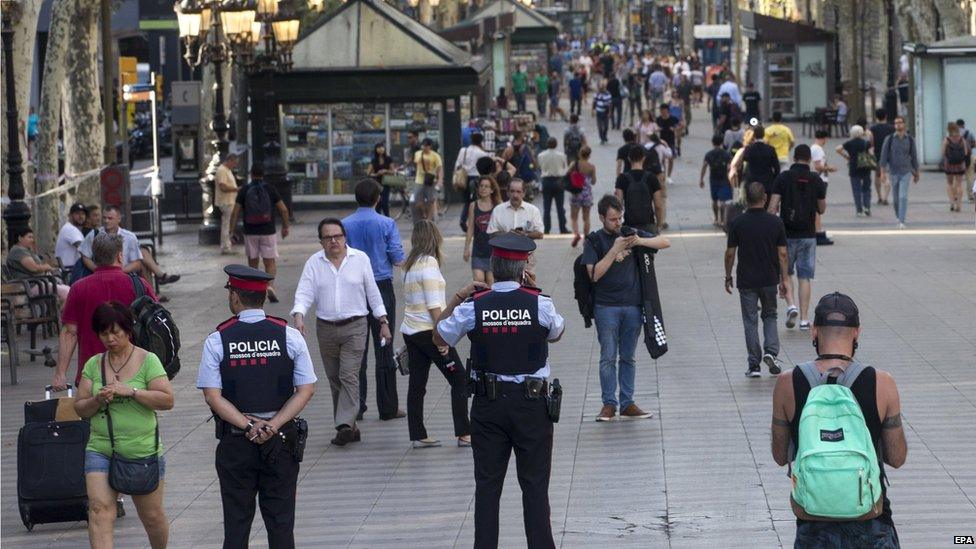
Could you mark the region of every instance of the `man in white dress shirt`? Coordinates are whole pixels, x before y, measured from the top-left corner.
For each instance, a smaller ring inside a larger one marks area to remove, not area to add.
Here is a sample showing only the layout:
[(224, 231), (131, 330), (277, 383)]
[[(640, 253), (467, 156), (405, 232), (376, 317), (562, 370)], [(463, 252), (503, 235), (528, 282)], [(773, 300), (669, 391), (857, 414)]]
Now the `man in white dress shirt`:
[(524, 202), (524, 183), (521, 179), (515, 178), (509, 183), (508, 190), (509, 200), (498, 205), (493, 209), (487, 230), (488, 234), (515, 232), (533, 239), (543, 239), (543, 222), (540, 210), (532, 204)]
[(323, 250), (314, 254), (307, 260), (297, 287), (292, 312), (296, 328), (305, 335), (305, 316), (314, 301), (316, 305), (316, 333), (324, 368), (330, 384), (337, 435), (331, 442), (338, 447), (361, 440), (360, 432), (356, 426), (356, 418), (360, 408), (359, 381), (360, 364), (366, 344), (368, 327), (366, 317), (370, 309), (380, 324), (380, 338), (388, 345), (392, 340), (384, 304), (375, 280), (369, 258), (364, 252), (347, 246), (344, 226), (338, 218), (325, 218), (319, 223), (318, 233)]

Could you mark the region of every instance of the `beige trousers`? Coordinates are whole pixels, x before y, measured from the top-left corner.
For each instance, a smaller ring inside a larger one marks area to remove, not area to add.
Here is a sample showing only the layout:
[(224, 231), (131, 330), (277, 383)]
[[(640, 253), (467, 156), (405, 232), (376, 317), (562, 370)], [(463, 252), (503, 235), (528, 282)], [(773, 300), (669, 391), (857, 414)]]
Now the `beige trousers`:
[(354, 428), (360, 407), (359, 386), (359, 373), (364, 350), (366, 346), (368, 325), (365, 316), (343, 326), (330, 325), (320, 320), (316, 321), (316, 332), (323, 364), (330, 385), (333, 403), (335, 426), (345, 425)]

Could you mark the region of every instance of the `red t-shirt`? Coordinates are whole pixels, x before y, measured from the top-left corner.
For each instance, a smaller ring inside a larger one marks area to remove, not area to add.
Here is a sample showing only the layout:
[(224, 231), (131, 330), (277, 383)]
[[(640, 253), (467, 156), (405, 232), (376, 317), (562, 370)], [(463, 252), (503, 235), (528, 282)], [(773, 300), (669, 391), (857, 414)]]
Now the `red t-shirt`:
[[(88, 359), (106, 350), (92, 326), (91, 319), (96, 308), (103, 303), (114, 300), (129, 305), (135, 298), (135, 290), (130, 276), (117, 266), (99, 266), (93, 274), (82, 279), (72, 285), (62, 310), (62, 324), (71, 323), (77, 325), (78, 347), (77, 372), (75, 378), (75, 387), (79, 383), (83, 366)], [(156, 300), (157, 298), (151, 287), (144, 279), (140, 278), (146, 294)]]

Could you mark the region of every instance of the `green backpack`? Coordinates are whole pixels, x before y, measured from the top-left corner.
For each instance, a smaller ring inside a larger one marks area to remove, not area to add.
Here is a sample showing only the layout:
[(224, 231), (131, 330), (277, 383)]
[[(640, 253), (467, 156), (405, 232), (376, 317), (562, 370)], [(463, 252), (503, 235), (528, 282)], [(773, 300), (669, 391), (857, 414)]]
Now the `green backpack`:
[(800, 415), (798, 439), (792, 471), (792, 484), (791, 503), (795, 514), (799, 519), (838, 521), (867, 520), (880, 516), (882, 508), (882, 493), (880, 464), (871, 436), (860, 407), (850, 388), (865, 366), (853, 361), (834, 384), (827, 384), (827, 375), (819, 372), (812, 361), (796, 366), (807, 379), (811, 389)]

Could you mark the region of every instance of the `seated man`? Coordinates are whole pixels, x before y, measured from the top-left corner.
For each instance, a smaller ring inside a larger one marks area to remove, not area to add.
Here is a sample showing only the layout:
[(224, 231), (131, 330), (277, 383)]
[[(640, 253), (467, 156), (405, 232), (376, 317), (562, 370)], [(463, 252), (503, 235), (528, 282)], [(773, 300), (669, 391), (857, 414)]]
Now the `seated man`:
[(96, 234), (103, 231), (112, 234), (120, 234), (123, 238), (123, 271), (127, 273), (135, 272), (140, 274), (148, 280), (152, 274), (162, 286), (180, 280), (180, 275), (170, 275), (163, 271), (153, 258), (149, 251), (140, 248), (138, 240), (135, 234), (121, 227), (121, 211), (117, 206), (109, 205), (102, 212), (103, 229), (90, 231), (80, 246), (82, 260), (89, 271), (95, 271), (95, 265), (92, 259), (92, 243)]

